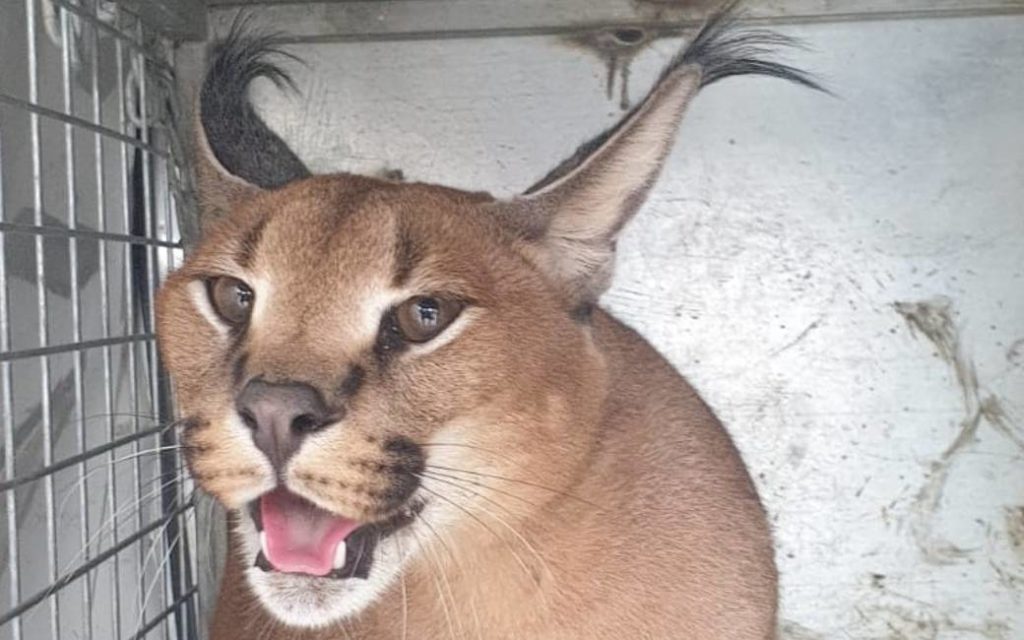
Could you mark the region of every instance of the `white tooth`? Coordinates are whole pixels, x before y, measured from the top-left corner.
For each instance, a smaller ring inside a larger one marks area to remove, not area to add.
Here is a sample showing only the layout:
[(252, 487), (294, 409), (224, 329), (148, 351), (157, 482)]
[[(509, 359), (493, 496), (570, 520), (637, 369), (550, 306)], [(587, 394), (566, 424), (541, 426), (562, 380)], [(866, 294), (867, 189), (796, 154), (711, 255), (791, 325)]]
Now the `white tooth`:
[(259, 534), (259, 538), (261, 549), (265, 557), (269, 558), (267, 543), (267, 536), (265, 531), (261, 531)]
[(347, 547), (345, 541), (340, 541), (335, 552), (333, 564), (333, 568), (340, 569), (344, 567), (346, 560)]

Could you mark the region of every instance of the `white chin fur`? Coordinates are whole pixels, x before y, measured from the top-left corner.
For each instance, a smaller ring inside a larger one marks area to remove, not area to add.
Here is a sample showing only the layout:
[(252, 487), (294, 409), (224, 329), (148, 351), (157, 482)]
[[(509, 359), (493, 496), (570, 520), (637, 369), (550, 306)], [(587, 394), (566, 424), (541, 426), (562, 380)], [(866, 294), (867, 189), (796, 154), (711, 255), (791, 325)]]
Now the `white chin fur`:
[(299, 627), (324, 627), (357, 615), (380, 596), (397, 576), (404, 562), (405, 557), (399, 557), (399, 548), (406, 554), (415, 546), (415, 538), (409, 535), (411, 527), (393, 534), (376, 546), (368, 578), (337, 579), (268, 572), (253, 566), (260, 547), (259, 537), (251, 518), (240, 512), (233, 535), (241, 542), (248, 581), (264, 608), (283, 624)]

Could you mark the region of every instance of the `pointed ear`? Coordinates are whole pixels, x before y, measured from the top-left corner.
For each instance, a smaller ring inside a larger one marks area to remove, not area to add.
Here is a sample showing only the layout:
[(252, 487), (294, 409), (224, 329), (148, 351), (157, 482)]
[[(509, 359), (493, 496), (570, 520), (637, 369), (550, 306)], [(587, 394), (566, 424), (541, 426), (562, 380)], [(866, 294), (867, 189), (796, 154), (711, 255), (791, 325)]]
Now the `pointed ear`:
[(566, 291), (573, 306), (593, 302), (610, 285), (616, 236), (644, 202), (672, 146), (683, 112), (700, 87), (701, 73), (696, 67), (685, 67), (665, 76), (643, 102), (614, 128), (580, 149), (574, 157), (563, 163), (523, 197), (513, 201), (511, 216), (526, 224), (526, 236), (533, 240), (525, 245), (529, 257)]
[(251, 33), (248, 29), (248, 18), (237, 18), (226, 38), (216, 44), (211, 53), (211, 61), (198, 96), (194, 132), (196, 175), (203, 221), (225, 214), (240, 203), (266, 189), (276, 188), (295, 180), (310, 176), (310, 172), (281, 138), (271, 131), (255, 111), (248, 94), (250, 83), (259, 76), (267, 78), (280, 88), (294, 88), (291, 78), (284, 70), (269, 61), (270, 56), (291, 56), (278, 48), (279, 36)]
[(672, 147), (685, 110), (700, 88), (729, 75), (754, 74), (777, 76), (820, 90), (811, 77), (791, 67), (762, 59), (770, 48), (794, 44), (782, 35), (759, 29), (736, 30), (732, 2), (723, 12), (711, 18), (685, 49), (673, 59), (647, 96), (619, 123), (585, 145), (517, 199), (494, 205), (496, 216), (522, 239), (526, 255), (566, 293), (573, 308), (590, 305), (610, 286), (616, 237), (645, 201)]
[(201, 123), (201, 117), (197, 114), (194, 130), (194, 150), (195, 174), (202, 226), (230, 212), (235, 206), (259, 193), (261, 189), (257, 186), (232, 173), (221, 164), (207, 139), (206, 133)]

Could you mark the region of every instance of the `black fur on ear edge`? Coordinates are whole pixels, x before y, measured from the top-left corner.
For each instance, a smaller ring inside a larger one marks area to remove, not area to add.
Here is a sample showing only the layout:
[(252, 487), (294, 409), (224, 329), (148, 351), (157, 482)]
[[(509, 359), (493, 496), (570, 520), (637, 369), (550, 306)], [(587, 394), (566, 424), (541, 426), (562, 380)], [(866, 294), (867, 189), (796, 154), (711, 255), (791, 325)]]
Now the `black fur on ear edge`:
[(664, 70), (662, 77), (671, 73), (678, 67), (692, 64), (701, 67), (701, 87), (707, 86), (726, 77), (738, 75), (762, 75), (785, 79), (815, 90), (827, 92), (810, 74), (788, 65), (764, 59), (778, 49), (800, 47), (800, 41), (768, 29), (739, 28), (736, 23), (740, 15), (736, 10), (743, 0), (731, 0), (709, 18), (698, 33)]
[(240, 13), (235, 19), (227, 36), (213, 45), (209, 66), (200, 91), (199, 102), (199, 119), (209, 148), (223, 168), (235, 177), (261, 188), (271, 189), (310, 175), (310, 171), (278, 135), (271, 131), (255, 111), (248, 94), (250, 83), (257, 78), (264, 76), (280, 88), (296, 88), (287, 71), (268, 60), (275, 55), (298, 60), (295, 56), (280, 49), (280, 34), (257, 32), (251, 28), (251, 14)]
[[(801, 46), (800, 41), (767, 29), (744, 29), (737, 25), (739, 0), (730, 0), (708, 19), (697, 34), (666, 66), (648, 97), (658, 88), (666, 77), (682, 67), (692, 65), (701, 69), (701, 88), (731, 75), (763, 75), (785, 79), (810, 88), (828, 93), (810, 74), (790, 66), (764, 59), (776, 49)], [(536, 193), (574, 170), (616, 133), (645, 102), (646, 98), (637, 103), (617, 124), (580, 146), (575, 153), (526, 190), (524, 196)]]

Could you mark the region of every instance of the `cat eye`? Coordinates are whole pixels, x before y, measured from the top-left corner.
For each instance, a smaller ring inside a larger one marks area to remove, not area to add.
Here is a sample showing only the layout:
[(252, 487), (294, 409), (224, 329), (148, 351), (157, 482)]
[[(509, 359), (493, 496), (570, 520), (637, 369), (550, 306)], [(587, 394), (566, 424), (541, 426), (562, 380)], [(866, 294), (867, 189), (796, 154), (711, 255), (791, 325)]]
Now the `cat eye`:
[(249, 286), (240, 280), (232, 277), (223, 276), (214, 278), (207, 281), (208, 292), (211, 304), (219, 316), (228, 323), (234, 325), (240, 325), (247, 321), (250, 316), (255, 294)]
[(418, 343), (429, 341), (438, 335), (456, 319), (464, 305), (459, 301), (429, 296), (417, 296), (407, 300), (398, 306), (395, 310), (394, 316), (397, 329), (403, 339), (409, 342)]

